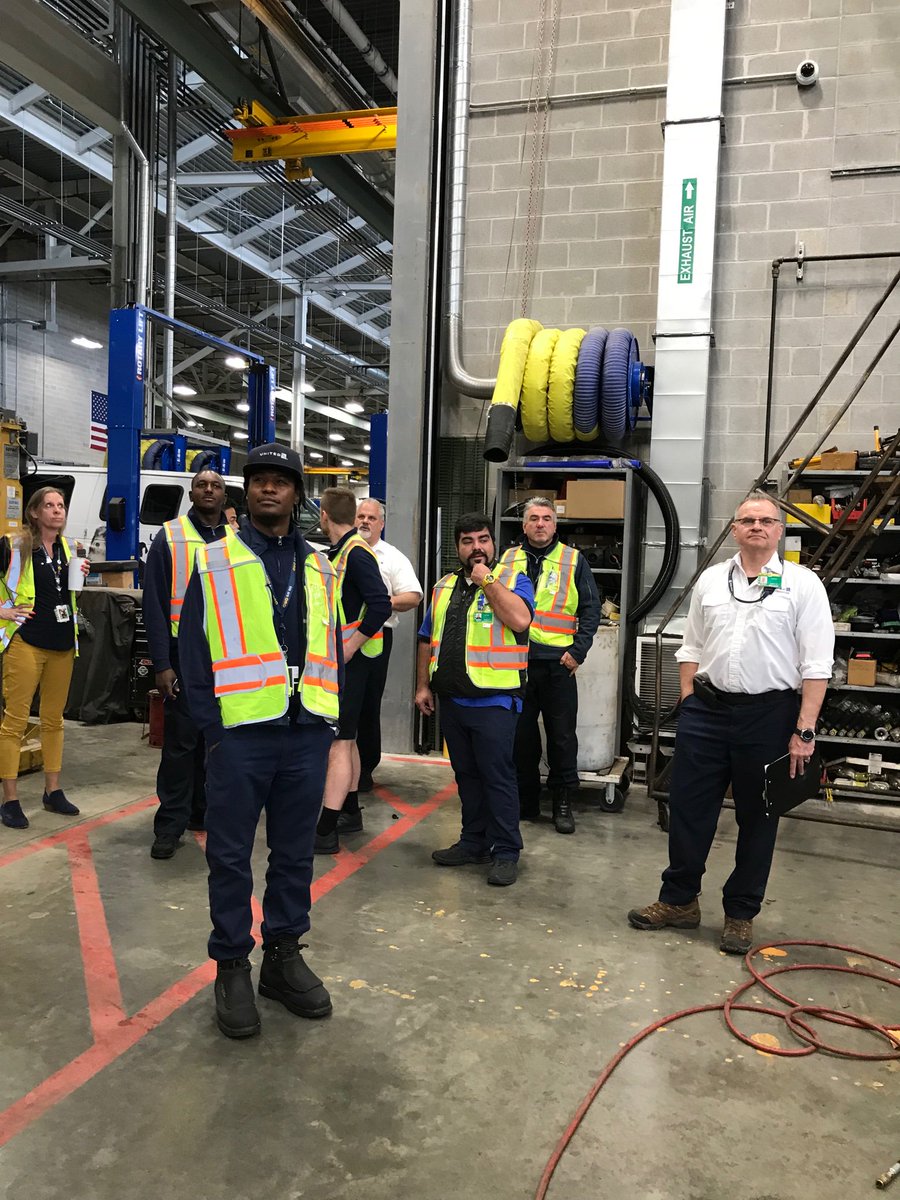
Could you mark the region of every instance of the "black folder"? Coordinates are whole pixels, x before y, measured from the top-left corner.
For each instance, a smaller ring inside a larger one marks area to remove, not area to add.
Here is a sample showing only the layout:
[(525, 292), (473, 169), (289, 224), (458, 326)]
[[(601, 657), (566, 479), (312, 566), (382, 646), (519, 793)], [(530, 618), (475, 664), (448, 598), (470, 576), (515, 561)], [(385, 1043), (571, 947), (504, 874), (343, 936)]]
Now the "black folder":
[(780, 817), (808, 799), (818, 796), (822, 784), (823, 770), (823, 760), (817, 748), (806, 764), (804, 774), (798, 774), (792, 779), (790, 775), (790, 754), (786, 754), (765, 767), (764, 794), (766, 817)]

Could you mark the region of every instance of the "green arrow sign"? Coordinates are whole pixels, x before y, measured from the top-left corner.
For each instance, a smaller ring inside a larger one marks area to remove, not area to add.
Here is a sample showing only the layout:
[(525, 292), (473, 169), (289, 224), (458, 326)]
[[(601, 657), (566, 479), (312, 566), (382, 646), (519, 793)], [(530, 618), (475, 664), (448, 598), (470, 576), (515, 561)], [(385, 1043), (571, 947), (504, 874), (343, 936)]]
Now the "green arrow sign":
[(682, 185), (679, 254), (677, 284), (692, 284), (696, 236), (696, 205), (697, 183), (696, 178), (683, 179)]

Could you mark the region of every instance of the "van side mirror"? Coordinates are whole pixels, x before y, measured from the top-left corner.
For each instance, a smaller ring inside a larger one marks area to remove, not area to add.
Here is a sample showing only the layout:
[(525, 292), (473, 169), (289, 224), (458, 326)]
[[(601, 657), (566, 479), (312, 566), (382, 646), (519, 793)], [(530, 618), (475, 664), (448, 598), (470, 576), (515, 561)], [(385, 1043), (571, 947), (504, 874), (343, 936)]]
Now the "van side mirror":
[(118, 533), (124, 532), (126, 528), (126, 501), (124, 497), (114, 497), (108, 499), (106, 507), (107, 526), (110, 531)]

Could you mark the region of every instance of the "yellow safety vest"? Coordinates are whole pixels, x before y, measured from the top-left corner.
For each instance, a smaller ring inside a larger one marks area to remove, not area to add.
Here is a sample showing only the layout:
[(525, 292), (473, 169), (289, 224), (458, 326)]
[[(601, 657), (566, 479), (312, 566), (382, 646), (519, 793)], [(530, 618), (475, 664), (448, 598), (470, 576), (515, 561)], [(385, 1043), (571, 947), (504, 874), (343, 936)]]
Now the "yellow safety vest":
[[(196, 569), (201, 577), (204, 600), (204, 629), (211, 652), (215, 692), (225, 727), (266, 722), (282, 717), (287, 711), (291, 691), (288, 666), (273, 624), (271, 591), (262, 561), (229, 529), (224, 539), (197, 548)], [(306, 652), (298, 690), (305, 710), (335, 722), (339, 713), (337, 638), (341, 612), (334, 570), (324, 555), (314, 551), (306, 557), (303, 567), (306, 608)]]
[[(578, 590), (574, 580), (579, 554), (576, 549), (558, 542), (554, 549), (543, 556), (539, 578), (535, 593), (535, 612), (529, 635), (532, 642), (564, 648), (572, 644), (577, 628)], [(506, 551), (500, 560), (502, 564), (512, 566), (527, 574), (527, 556), (524, 547), (515, 547)]]
[[(331, 564), (337, 574), (338, 584), (342, 588), (350, 552), (355, 547), (361, 547), (370, 553), (377, 563), (377, 557), (372, 549), (359, 534), (353, 534), (347, 540), (332, 560)], [(383, 629), (381, 629), (364, 643), (359, 651), (368, 658), (377, 658), (383, 652)], [(366, 613), (366, 605), (363, 603), (356, 621), (342, 623), (342, 643), (345, 649), (352, 633), (358, 630)]]
[(184, 597), (193, 569), (197, 550), (207, 543), (186, 515), (164, 523), (163, 529), (170, 552), (172, 577), (170, 603), (170, 628), (173, 637), (177, 637)]
[[(0, 612), (6, 607), (21, 605), (33, 606), (35, 599), (35, 589), (33, 560), (30, 554), (24, 559), (18, 546), (11, 543), (11, 560), (5, 576), (0, 577)], [(14, 620), (0, 620), (0, 653), (4, 652), (20, 626)], [(77, 593), (69, 591), (69, 597), (74, 626), (74, 644), (76, 657), (78, 649)], [(67, 571), (73, 551), (66, 538), (60, 536), (62, 569)]]
[[(467, 612), (466, 653), (466, 672), (470, 681), (479, 689), (514, 691), (521, 686), (520, 672), (527, 670), (528, 656), (527, 644), (518, 644), (515, 632), (503, 624), (487, 603), (483, 589), (479, 588)], [(458, 573), (451, 573), (438, 580), (432, 592), (432, 630), (429, 675), (433, 676), (438, 667), (442, 637), (447, 613), (454, 590), (459, 581)], [(495, 569), (496, 580), (510, 590), (514, 590), (518, 570), (502, 565)]]

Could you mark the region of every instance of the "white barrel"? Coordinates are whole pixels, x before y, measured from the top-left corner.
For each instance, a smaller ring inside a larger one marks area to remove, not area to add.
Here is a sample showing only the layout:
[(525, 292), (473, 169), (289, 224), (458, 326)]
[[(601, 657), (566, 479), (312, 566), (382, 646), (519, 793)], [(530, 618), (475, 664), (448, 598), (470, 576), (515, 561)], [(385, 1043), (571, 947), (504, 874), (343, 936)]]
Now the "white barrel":
[(618, 672), (619, 634), (618, 626), (601, 626), (596, 633), (590, 652), (576, 675), (578, 686), (578, 770), (604, 772), (612, 765), (617, 755), (618, 715)]

